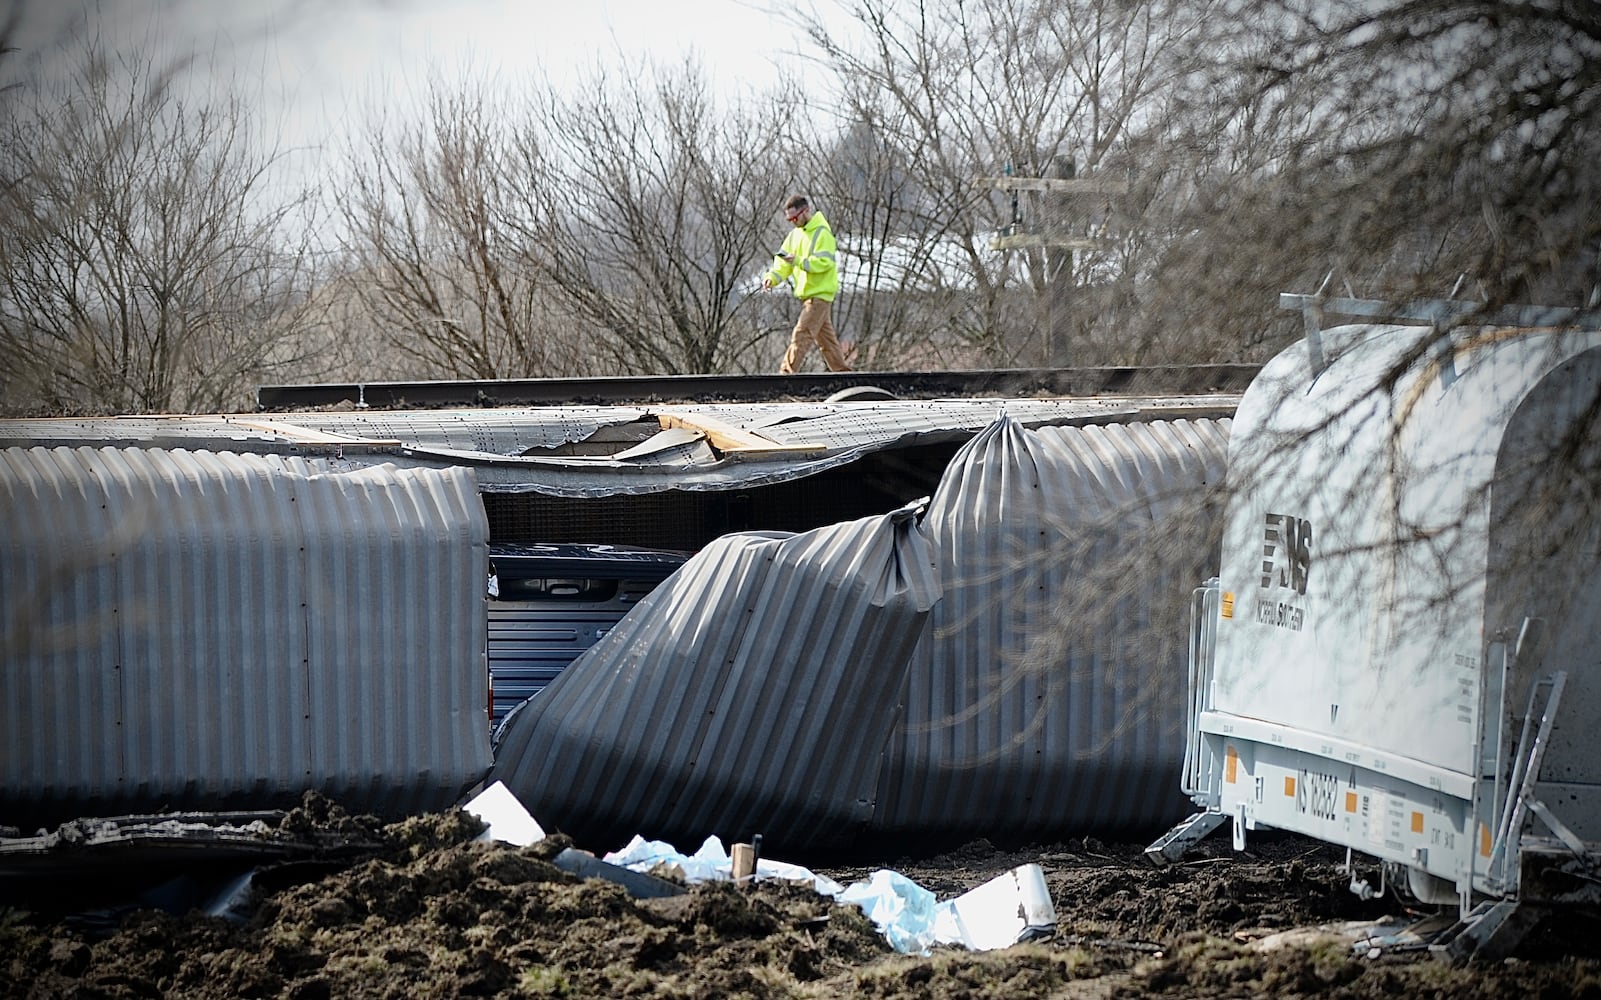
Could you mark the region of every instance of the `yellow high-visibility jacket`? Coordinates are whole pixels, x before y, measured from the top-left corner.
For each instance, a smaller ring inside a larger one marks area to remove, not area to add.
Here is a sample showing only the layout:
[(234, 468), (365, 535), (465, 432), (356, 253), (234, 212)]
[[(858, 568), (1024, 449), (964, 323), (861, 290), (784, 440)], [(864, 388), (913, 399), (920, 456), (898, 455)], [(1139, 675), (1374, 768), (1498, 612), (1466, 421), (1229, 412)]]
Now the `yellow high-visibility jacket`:
[(795, 297), (799, 299), (818, 299), (831, 302), (838, 292), (838, 275), (836, 263), (836, 244), (827, 220), (821, 212), (814, 211), (803, 227), (792, 227), (783, 243), (781, 252), (793, 256), (794, 264), (775, 256), (772, 268), (766, 273), (770, 284), (776, 285), (786, 280), (792, 280)]

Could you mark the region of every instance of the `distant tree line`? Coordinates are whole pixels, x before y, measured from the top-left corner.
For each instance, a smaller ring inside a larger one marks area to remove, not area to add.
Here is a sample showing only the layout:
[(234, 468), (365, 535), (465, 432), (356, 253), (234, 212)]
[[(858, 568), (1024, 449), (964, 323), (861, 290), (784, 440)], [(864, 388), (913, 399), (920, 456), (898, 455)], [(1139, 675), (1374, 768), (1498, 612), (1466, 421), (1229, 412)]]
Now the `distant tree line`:
[[(1334, 286), (1368, 298), (1461, 295), (1485, 301), (1581, 305), (1601, 277), (1601, 8), (1584, 0), (1347, 3), (1333, 0), (978, 0), (961, 4), (858, 0), (784, 18), (809, 58), (772, 88), (725, 95), (695, 61), (597, 71), (579, 87), (434, 78), (421, 109), (391, 108), (351, 137), (315, 185), (288, 184), (280, 147), (261, 140), (257, 113), (235, 93), (186, 96), (166, 68), (79, 39), (67, 83), (11, 73), (0, 106), (0, 408), (10, 415), (248, 409), (257, 383), (313, 379), (486, 378), (775, 370), (794, 311), (781, 294), (759, 294), (757, 278), (783, 234), (777, 208), (786, 192), (803, 191), (832, 219), (847, 269), (836, 320), (862, 368), (910, 369), (1263, 360), (1299, 332), (1299, 318), (1276, 312), (1277, 293)], [(1009, 175), (1114, 181), (1086, 195), (1005, 189), (985, 180)]]

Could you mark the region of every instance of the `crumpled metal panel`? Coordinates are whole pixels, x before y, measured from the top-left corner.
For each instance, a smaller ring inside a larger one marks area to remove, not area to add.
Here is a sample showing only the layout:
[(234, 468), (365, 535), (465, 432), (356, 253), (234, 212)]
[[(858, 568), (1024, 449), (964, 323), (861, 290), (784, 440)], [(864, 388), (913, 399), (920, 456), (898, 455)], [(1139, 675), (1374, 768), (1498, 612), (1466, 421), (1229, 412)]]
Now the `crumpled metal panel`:
[(0, 450), (0, 601), (4, 668), (0, 677), (0, 825), (161, 808), (214, 809), (292, 805), (306, 788), (326, 792), (348, 808), (394, 816), (449, 805), (489, 768), (484, 590), (488, 527), (471, 473), (374, 468), (356, 473), (327, 473), (324, 463), (274, 456), (110, 448)]
[(848, 843), (870, 821), (878, 771), (912, 648), (940, 591), (931, 551), (908, 509), (797, 534), (753, 533), (723, 536), (693, 557), (541, 693), (508, 716), (500, 731), (491, 781), (502, 780), (542, 823), (596, 846), (621, 845), (636, 833), (688, 844), (713, 833), (734, 841), (761, 832), (775, 851)]
[(1159, 829), (1186, 810), (1178, 779), (1184, 750), (1188, 600), (1195, 583), (1215, 573), (1229, 420), (1181, 420), (1028, 430), (1002, 419), (973, 439), (952, 460), (922, 523), (939, 557), (945, 587), (908, 672), (905, 710), (890, 743), (872, 826), (882, 831), (959, 834), (1068, 834)]
[[(1053, 834), (1158, 828), (1186, 805), (1179, 787), (1186, 695), (1187, 606), (1192, 587), (1215, 570), (1227, 419), (1028, 429), (1005, 417), (982, 432), (954, 458), (920, 526), (893, 547), (856, 539), (875, 518), (793, 537), (727, 536), (692, 561), (503, 726), (495, 771), (543, 821), (602, 845), (639, 833), (690, 844), (711, 833), (738, 839), (757, 833), (792, 850), (843, 845), (872, 834)], [(941, 597), (894, 628), (869, 630), (890, 552), (901, 575), (933, 558)], [(828, 558), (824, 575), (779, 553), (800, 542)], [(905, 677), (899, 716), (888, 711), (887, 678)], [(915, 651), (905, 648), (908, 631), (921, 624)]]
[[(391, 463), (414, 468), (471, 467), (484, 492), (534, 492), (561, 497), (632, 495), (678, 490), (708, 491), (745, 489), (786, 482), (854, 462), (869, 452), (942, 441), (963, 442), (1003, 413), (1028, 427), (1147, 420), (1176, 415), (1217, 416), (1231, 414), (1239, 394), (1074, 398), (889, 400), (835, 402), (680, 404), (640, 407), (543, 407), (458, 410), (326, 411), (304, 413), (0, 420), (0, 446), (103, 444), (322, 455), (341, 470)], [(714, 421), (770, 439), (776, 452), (719, 449), (701, 432), (676, 428), (646, 442), (619, 443), (616, 449), (576, 448), (624, 427), (660, 420)]]
[(601, 429), (648, 419), (649, 411), (635, 407), (607, 406), (567, 406), (559, 407), (441, 411), (336, 411), (258, 416), (256, 420), (288, 424), (356, 438), (391, 439), (435, 448), (513, 456), (537, 449), (550, 449), (583, 441)]

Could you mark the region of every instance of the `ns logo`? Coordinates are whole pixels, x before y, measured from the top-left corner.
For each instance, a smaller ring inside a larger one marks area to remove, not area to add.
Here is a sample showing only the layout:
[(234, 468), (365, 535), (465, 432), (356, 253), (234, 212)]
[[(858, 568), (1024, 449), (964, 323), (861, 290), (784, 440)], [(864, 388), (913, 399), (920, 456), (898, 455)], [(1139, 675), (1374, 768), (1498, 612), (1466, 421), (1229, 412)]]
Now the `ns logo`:
[(1311, 561), (1312, 526), (1310, 521), (1289, 515), (1269, 513), (1265, 515), (1263, 556), (1261, 585), (1263, 589), (1289, 588), (1301, 595), (1306, 595)]

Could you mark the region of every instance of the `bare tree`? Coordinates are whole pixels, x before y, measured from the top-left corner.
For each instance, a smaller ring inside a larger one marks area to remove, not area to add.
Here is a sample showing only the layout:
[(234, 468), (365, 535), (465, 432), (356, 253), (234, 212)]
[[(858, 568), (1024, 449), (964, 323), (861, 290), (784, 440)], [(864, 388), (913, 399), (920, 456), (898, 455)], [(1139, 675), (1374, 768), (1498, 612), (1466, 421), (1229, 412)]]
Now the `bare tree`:
[(411, 360), (417, 374), (489, 378), (574, 374), (709, 372), (766, 366), (757, 346), (773, 337), (750, 296), (765, 258), (763, 238), (778, 198), (776, 144), (752, 113), (717, 108), (699, 71), (691, 64), (671, 72), (630, 72), (619, 86), (603, 77), (588, 81), (578, 97), (545, 83), (519, 97), (493, 94), (487, 83), (434, 81), (421, 121), (392, 127), (376, 123), (348, 156), (349, 183), (336, 186), (335, 203), (345, 227), (346, 286), (395, 352)]
[(449, 83), (433, 78), (420, 119), (392, 126), (380, 119), (350, 145), (346, 163), (348, 183), (335, 186), (333, 200), (344, 226), (345, 286), (380, 332), (386, 346), (410, 362), (410, 374), (475, 378), (529, 377), (570, 374), (575, 368), (574, 353), (556, 333), (564, 324), (549, 309), (539, 250), (528, 238), (528, 219), (518, 219), (523, 189), (553, 182), (539, 163), (521, 156), (514, 140), (520, 110), (493, 96), (487, 82)]
[[(834, 216), (843, 246), (868, 260), (856, 309), (860, 340), (890, 342), (910, 327), (977, 347), (989, 364), (1046, 356), (1040, 333), (1068, 321), (1074, 363), (1260, 359), (1294, 333), (1294, 321), (1273, 310), (1279, 291), (1316, 286), (1332, 269), (1361, 294), (1446, 293), (1464, 272), (1482, 283), (1486, 300), (1570, 299), (1595, 277), (1595, 110), (1596, 16), (1592, 5), (1397, 2), (1384, 4), (1233, 0), (1200, 6), (1106, 0), (1053, 4), (993, 0), (960, 5), (865, 3), (839, 9), (865, 45), (817, 14), (798, 17), (840, 87), (836, 116), (819, 129), (848, 139), (810, 144), (831, 154), (812, 168), (845, 203)], [(1069, 255), (1044, 249), (985, 253), (986, 237), (1014, 221), (1007, 200), (971, 186), (974, 174), (1043, 175), (1065, 160), (1084, 175), (1129, 179), (1127, 195), (1065, 203), (1071, 214), (1025, 194), (1022, 219), (1100, 241)], [(921, 321), (911, 319), (909, 298), (928, 307)]]
[(850, 123), (838, 137), (830, 139), (826, 134), (798, 137), (791, 141), (795, 149), (822, 149), (827, 154), (802, 158), (815, 179), (797, 186), (829, 195), (819, 200), (837, 222), (842, 292), (836, 306), (837, 324), (854, 346), (858, 368), (869, 369), (971, 367), (970, 338), (929, 329), (933, 304), (957, 299), (962, 281), (946, 273), (937, 242), (914, 235), (929, 228), (920, 208), (932, 199), (896, 148), (869, 119)]
[(1336, 290), (1379, 298), (1470, 296), (1494, 305), (1517, 301), (1578, 305), (1598, 277), (1596, 254), (1601, 235), (1601, 171), (1597, 171), (1601, 121), (1601, 16), (1593, 4), (1550, 2), (1524, 4), (1397, 2), (1378, 4), (1234, 1), (1209, 27), (1208, 62), (1186, 81), (1184, 117), (1170, 133), (1189, 173), (1172, 217), (1176, 238), (1150, 277), (1154, 288), (1184, 289), (1183, 295), (1152, 300), (1142, 323), (1207, 329), (1221, 358), (1260, 358), (1299, 332), (1299, 321), (1270, 312), (1279, 291), (1315, 289), (1332, 271)]
[(47, 85), (10, 92), (11, 112), (0, 125), (0, 172), (5, 178), (0, 214), (0, 345), (12, 370), (4, 405), (13, 412), (212, 410), (245, 404), (256, 381), (305, 361), (291, 344), (318, 320), (307, 295), (316, 278), (308, 228), (300, 213), (311, 201), (305, 193), (280, 194), (273, 186), (280, 153), (255, 149), (248, 110), (228, 92), (193, 101), (183, 98), (151, 61), (118, 57), (91, 41), (80, 46), (78, 70), (58, 92)]
[[(915, 262), (914, 267), (869, 268), (865, 281), (872, 296), (919, 296), (942, 321), (931, 329), (978, 350), (987, 365), (1043, 359), (1049, 350), (1041, 334), (1074, 305), (1061, 289), (1127, 276), (1146, 259), (1133, 240), (1110, 240), (1092, 252), (1074, 257), (1040, 248), (997, 254), (988, 248), (993, 236), (1014, 223), (1011, 199), (973, 181), (1004, 172), (1040, 176), (1063, 166), (1122, 179), (1143, 166), (1134, 155), (1138, 139), (1154, 126), (1212, 5), (1082, 0), (1066, 4), (994, 0), (958, 5), (923, 3), (906, 6), (872, 1), (845, 10), (867, 42), (857, 46), (819, 14), (796, 16), (840, 88), (839, 115), (871, 138), (857, 137), (847, 146), (817, 144), (835, 154), (846, 177), (836, 190), (853, 200), (839, 215), (839, 229), (853, 238), (855, 221), (863, 223), (862, 255), (886, 254)], [(1071, 220), (1054, 207), (1045, 224), (1058, 236), (1079, 235), (1108, 213), (1098, 203)], [(871, 188), (849, 178), (873, 168), (854, 155), (861, 149), (895, 164), (900, 176), (877, 173)], [(904, 314), (893, 313), (888, 330), (863, 331), (863, 339), (898, 336)], [(1076, 308), (1077, 340), (1084, 341), (1093, 327), (1094, 315)], [(1081, 346), (1080, 363), (1095, 358)], [(835, 164), (816, 164), (825, 176)]]
[(762, 322), (753, 294), (772, 247), (773, 220), (787, 180), (781, 144), (761, 107), (724, 107), (714, 100), (705, 75), (693, 61), (674, 68), (627, 67), (620, 78), (596, 74), (576, 97), (550, 87), (540, 95), (537, 111), (520, 137), (517, 162), (540, 182), (523, 186), (524, 209), (515, 214), (551, 283), (552, 295), (572, 314), (591, 351), (609, 371), (643, 373), (748, 371), (777, 363), (760, 350), (775, 341), (778, 331)]
[[(1242, 247), (1262, 256), (1255, 273), (1281, 283), (1333, 274), (1338, 288), (1399, 304), (1414, 298), (1459, 298), (1474, 306), (1437, 326), (1395, 361), (1372, 390), (1379, 398), (1407, 378), (1437, 373), (1453, 328), (1517, 301), (1568, 307), (1594, 305), (1601, 272), (1601, 51), (1601, 10), (1593, 4), (1552, 1), (1510, 5), (1482, 2), (1440, 4), (1404, 0), (1386, 5), (1285, 3), (1262, 4), (1273, 37), (1255, 59), (1231, 64), (1250, 101), (1278, 103), (1301, 81), (1316, 79), (1323, 94), (1320, 140), (1297, 145), (1260, 187), (1243, 193), (1232, 229)], [(1601, 501), (1596, 419), (1601, 393), (1574, 401), (1575, 420), (1542, 428), (1542, 440), (1524, 442), (1515, 450), (1533, 487), (1518, 508), (1543, 519), (1543, 533), (1551, 539), (1591, 536)], [(1420, 526), (1392, 543), (1403, 552), (1430, 547), (1444, 550), (1490, 496), (1491, 483), (1466, 493), (1460, 510), (1427, 512), (1447, 529)], [(1394, 440), (1418, 431), (1412, 405), (1390, 418)], [(1296, 320), (1262, 345), (1271, 348), (1302, 331)], [(1231, 255), (1218, 274), (1224, 281), (1246, 270)], [(1231, 127), (1242, 112), (1243, 102), (1215, 119)], [(1534, 554), (1527, 572), (1534, 576), (1553, 552)]]

